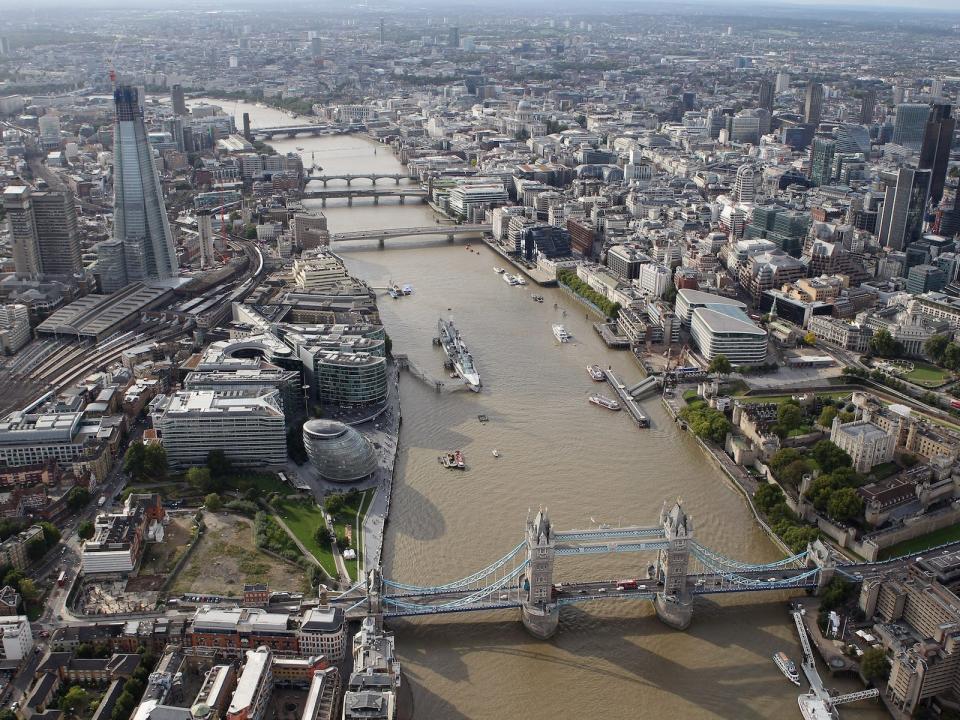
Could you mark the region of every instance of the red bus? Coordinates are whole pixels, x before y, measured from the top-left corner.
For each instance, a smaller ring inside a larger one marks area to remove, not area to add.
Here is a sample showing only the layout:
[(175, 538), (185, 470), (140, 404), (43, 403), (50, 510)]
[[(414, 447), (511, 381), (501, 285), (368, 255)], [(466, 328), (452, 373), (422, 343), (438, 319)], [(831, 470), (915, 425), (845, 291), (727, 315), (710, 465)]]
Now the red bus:
[(960, 409), (960, 400), (952, 400), (950, 404), (952, 408), (956, 409)]
[(59, 575), (57, 581), (57, 585), (62, 588), (65, 584), (66, 577), (65, 572), (66, 571), (62, 570)]
[(638, 586), (638, 581), (635, 579), (629, 579), (625, 580), (620, 580), (617, 585), (617, 589), (621, 591), (626, 590), (636, 590)]

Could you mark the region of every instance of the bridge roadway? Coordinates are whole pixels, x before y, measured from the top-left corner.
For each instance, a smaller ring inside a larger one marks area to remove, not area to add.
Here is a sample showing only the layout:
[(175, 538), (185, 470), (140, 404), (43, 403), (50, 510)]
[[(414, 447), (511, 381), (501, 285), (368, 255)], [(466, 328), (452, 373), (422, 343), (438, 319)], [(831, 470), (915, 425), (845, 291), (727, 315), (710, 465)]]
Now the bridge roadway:
[(330, 238), (331, 242), (344, 242), (368, 240), (379, 240), (382, 247), (384, 240), (388, 239), (437, 235), (445, 235), (451, 243), (454, 236), (466, 234), (479, 234), (491, 231), (491, 224), (463, 224), (461, 225), (438, 225), (430, 226), (356, 231), (331, 234)]
[(308, 181), (322, 182), (325, 188), (330, 180), (344, 180), (349, 188), (354, 180), (364, 179), (370, 180), (375, 187), (378, 180), (387, 179), (395, 180), (395, 184), (399, 184), (401, 180), (410, 177), (406, 174), (402, 173), (358, 173), (345, 173), (341, 174), (308, 175), (305, 179)]
[(425, 202), (428, 198), (428, 191), (417, 188), (398, 187), (390, 189), (383, 189), (371, 187), (363, 188), (339, 188), (318, 190), (304, 189), (301, 194), (302, 198), (315, 199), (320, 199), (324, 208), (328, 199), (348, 199), (348, 206), (352, 206), (354, 198), (370, 197), (374, 199), (374, 204), (378, 204), (381, 197), (398, 197), (401, 204), (405, 204), (406, 199), (410, 198)]
[(345, 134), (364, 130), (366, 126), (360, 125), (311, 124), (256, 128), (251, 128), (250, 133), (253, 138), (260, 138), (271, 139), (276, 135), (285, 135), (292, 138), (300, 134), (320, 135), (325, 134)]

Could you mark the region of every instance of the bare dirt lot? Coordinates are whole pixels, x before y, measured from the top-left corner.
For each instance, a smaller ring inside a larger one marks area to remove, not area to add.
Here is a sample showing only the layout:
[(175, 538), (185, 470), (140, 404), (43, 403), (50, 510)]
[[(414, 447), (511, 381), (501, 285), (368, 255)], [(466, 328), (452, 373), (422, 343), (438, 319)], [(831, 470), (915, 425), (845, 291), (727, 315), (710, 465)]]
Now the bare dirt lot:
[(184, 593), (241, 596), (244, 583), (267, 583), (272, 590), (304, 591), (308, 589), (306, 573), (297, 566), (261, 552), (254, 544), (253, 520), (237, 515), (208, 513), (204, 514), (205, 531), (198, 545), (170, 588), (170, 593), (176, 595)]
[(178, 561), (185, 553), (192, 538), (193, 524), (189, 517), (181, 515), (173, 518), (164, 528), (164, 542), (148, 544), (137, 576), (129, 579), (126, 589), (134, 591), (157, 590), (161, 589)]

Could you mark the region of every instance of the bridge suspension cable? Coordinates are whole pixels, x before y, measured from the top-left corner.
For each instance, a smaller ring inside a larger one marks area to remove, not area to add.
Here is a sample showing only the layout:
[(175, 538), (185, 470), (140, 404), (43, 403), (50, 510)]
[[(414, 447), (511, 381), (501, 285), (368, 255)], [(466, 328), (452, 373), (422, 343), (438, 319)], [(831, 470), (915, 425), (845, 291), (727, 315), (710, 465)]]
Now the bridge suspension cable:
[(475, 605), (492, 594), (498, 593), (519, 576), (524, 570), (527, 563), (525, 561), (492, 583), (463, 597), (442, 603), (418, 603), (412, 600), (402, 600), (392, 596), (387, 596), (383, 598), (385, 604), (404, 610), (420, 614), (438, 613), (456, 608), (464, 608), (468, 606)]
[(446, 584), (434, 586), (420, 586), (400, 583), (390, 579), (384, 578), (382, 583), (386, 586), (419, 594), (441, 594), (447, 591), (463, 589), (476, 584), (481, 580), (502, 567), (515, 558), (520, 551), (524, 548), (526, 543), (522, 541), (506, 555), (485, 568), (471, 575)]
[(728, 558), (694, 541), (690, 544), (693, 552), (705, 565), (718, 566), (733, 570), (760, 570), (775, 569), (799, 565), (807, 556), (807, 551), (771, 563), (759, 564), (746, 563)]

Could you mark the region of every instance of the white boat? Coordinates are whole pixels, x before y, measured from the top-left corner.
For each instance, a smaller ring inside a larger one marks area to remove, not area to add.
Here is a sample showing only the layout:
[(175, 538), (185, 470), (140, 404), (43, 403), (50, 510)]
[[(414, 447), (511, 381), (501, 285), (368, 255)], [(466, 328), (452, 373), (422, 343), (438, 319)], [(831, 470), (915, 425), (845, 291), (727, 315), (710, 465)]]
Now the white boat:
[(500, 267), (496, 266), (493, 268), (495, 273), (500, 274), (504, 274), (505, 270)]
[(508, 284), (512, 286), (519, 284), (516, 277), (513, 275), (504, 273), (503, 277), (504, 281)]
[(410, 295), (413, 293), (413, 289), (411, 285), (407, 284), (402, 287), (402, 294), (405, 295)]
[(493, 449), (492, 451), (492, 455), (497, 458), (501, 457), (500, 456), (500, 454), (498, 450), (497, 449)]
[(602, 368), (595, 364), (590, 366), (587, 366), (586, 370), (592, 379), (597, 382), (602, 382), (606, 379), (606, 375)]
[(811, 691), (811, 692), (804, 694), (798, 696), (798, 704), (804, 720), (839, 720), (839, 715), (834, 707)]
[(794, 662), (783, 652), (778, 652), (773, 655), (773, 659), (778, 668), (779, 668), (786, 678), (798, 686), (800, 685), (800, 676), (797, 668)]
[(570, 335), (562, 324), (553, 324), (552, 327), (553, 333), (559, 342), (564, 343), (568, 342), (572, 340), (572, 335)]
[(521, 276), (519, 275), (515, 275), (516, 284), (522, 286), (523, 286), (527, 285), (527, 281)]
[(588, 398), (591, 403), (605, 408), (612, 411), (619, 411), (621, 408), (619, 402), (603, 395), (599, 394), (595, 394)]

